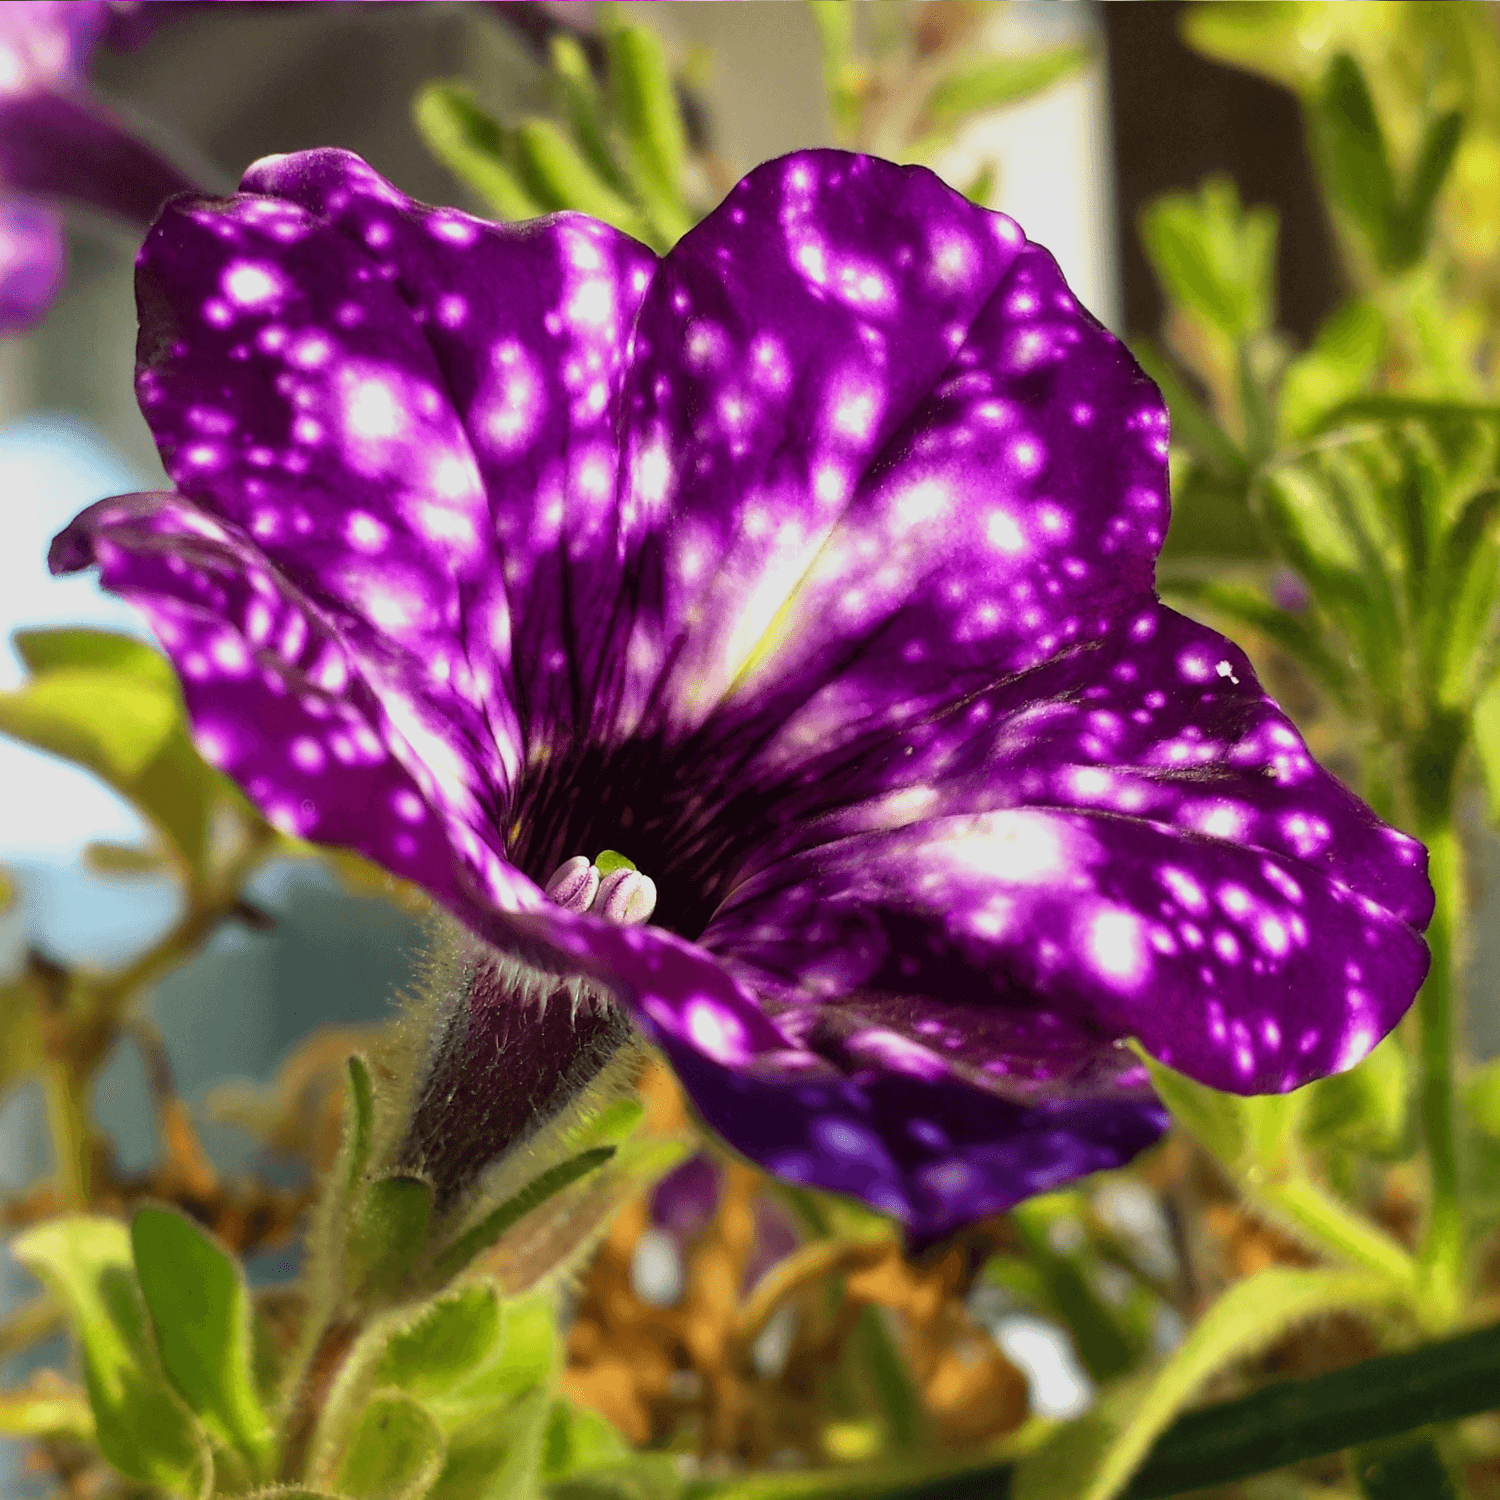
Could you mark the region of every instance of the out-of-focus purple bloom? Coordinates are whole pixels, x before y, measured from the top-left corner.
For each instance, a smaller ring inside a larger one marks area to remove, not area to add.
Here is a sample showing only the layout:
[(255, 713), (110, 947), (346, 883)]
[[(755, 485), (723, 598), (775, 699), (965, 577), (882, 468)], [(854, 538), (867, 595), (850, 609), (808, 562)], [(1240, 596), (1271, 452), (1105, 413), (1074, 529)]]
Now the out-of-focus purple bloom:
[(107, 37), (135, 44), (175, 6), (116, 7), (99, 0), (14, 0), (0, 7), (0, 253), (0, 333), (29, 328), (45, 311), (62, 280), (64, 251), (57, 202), (77, 202), (145, 227), (168, 196), (199, 187), (88, 94), (86, 68), (96, 43)]
[(676, 1168), (658, 1183), (652, 1193), (650, 1209), (652, 1224), (682, 1241), (690, 1240), (708, 1223), (717, 1208), (722, 1175), (717, 1165), (707, 1154), (699, 1152)]
[(1291, 613), (1301, 613), (1308, 607), (1310, 596), (1304, 580), (1292, 570), (1280, 568), (1273, 573), (1270, 581), (1269, 590), (1272, 601), (1278, 608)]
[[(59, 571), (89, 566), (146, 612), (180, 672), (200, 745), (287, 831), (356, 849), (427, 889), (501, 955), (518, 985), (613, 995), (665, 1051), (705, 1119), (740, 1150), (786, 1178), (853, 1193), (929, 1237), (1136, 1153), (1167, 1121), (1124, 1038), (1207, 1084), (1242, 1092), (1285, 1090), (1358, 1061), (1405, 1011), (1425, 973), (1425, 854), (1318, 767), (1236, 647), (1156, 600), (1153, 563), (1168, 521), (1166, 409), (1125, 348), (1075, 302), (1048, 253), (923, 170), (835, 152), (801, 153), (760, 167), (663, 259), (604, 225), (569, 213), (512, 228), (413, 203), (349, 153), (319, 150), (256, 163), (236, 197), (170, 204), (140, 255), (139, 397), (178, 492), (118, 498), (86, 511), (53, 547)], [(621, 848), (654, 883), (651, 924), (607, 921), (573, 860)]]

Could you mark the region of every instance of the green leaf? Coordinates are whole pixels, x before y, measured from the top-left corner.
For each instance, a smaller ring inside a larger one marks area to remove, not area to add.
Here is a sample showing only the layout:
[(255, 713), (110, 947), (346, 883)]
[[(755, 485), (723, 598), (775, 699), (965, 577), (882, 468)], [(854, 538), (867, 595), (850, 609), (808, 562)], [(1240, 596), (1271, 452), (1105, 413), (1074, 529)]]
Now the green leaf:
[(1459, 1493), (1434, 1443), (1429, 1439), (1391, 1444), (1378, 1444), (1349, 1454), (1349, 1465), (1365, 1500), (1460, 1500)]
[(357, 1500), (418, 1500), (429, 1493), (444, 1465), (447, 1445), (436, 1423), (419, 1402), (399, 1391), (379, 1391), (368, 1403), (354, 1427), (336, 1479), (336, 1488)]
[(1088, 1282), (1075, 1260), (1053, 1249), (1049, 1235), (1050, 1226), (1069, 1208), (1056, 1209), (1046, 1197), (1019, 1203), (1010, 1216), (1027, 1251), (1026, 1258), (1038, 1274), (1044, 1305), (1064, 1322), (1070, 1332), (1079, 1357), (1092, 1380), (1102, 1384), (1120, 1377), (1136, 1363), (1138, 1352)]
[(510, 135), (510, 146), (517, 174), (529, 194), (548, 211), (565, 210), (581, 212), (606, 222), (639, 240), (649, 238), (651, 230), (636, 208), (604, 181), (564, 133), (549, 120), (533, 119), (523, 121)]
[(378, 1386), (397, 1388), (425, 1401), (438, 1400), (461, 1387), (470, 1376), (495, 1357), (501, 1346), (502, 1312), (495, 1286), (483, 1281), (435, 1299), (412, 1326), (395, 1335), (387, 1346), (373, 1377)]
[(18, 655), (33, 677), (65, 669), (95, 669), (131, 677), (176, 691), (177, 681), (171, 665), (161, 653), (136, 637), (108, 631), (79, 628), (21, 630), (14, 633), (13, 642)]
[(474, 102), (471, 92), (463, 83), (435, 82), (422, 87), (413, 102), (413, 119), (430, 152), (473, 191), (502, 219), (514, 221), (537, 217), (545, 211), (530, 195), (504, 159), (504, 143), (500, 126)]
[(601, 179), (618, 193), (628, 196), (629, 184), (609, 148), (604, 102), (586, 55), (575, 37), (560, 30), (551, 38), (550, 51), (554, 82), (562, 112), (573, 138), (583, 155)]
[(1279, 399), (1280, 425), (1284, 438), (1299, 440), (1311, 435), (1332, 410), (1360, 395), (1378, 373), (1386, 348), (1386, 323), (1378, 310), (1368, 303), (1353, 301), (1342, 306), (1323, 323), (1309, 349), (1289, 365), (1283, 378)]
[(17, 633), (17, 649), (36, 675), (18, 691), (0, 695), (0, 730), (88, 768), (132, 803), (154, 823), (168, 844), (190, 868), (199, 868), (207, 856), (210, 822), (223, 780), (196, 754), (188, 730), (177, 681), (166, 659), (135, 638), (96, 630), (50, 630)]
[(580, 1470), (597, 1468), (627, 1460), (631, 1457), (631, 1449), (612, 1424), (597, 1411), (558, 1398), (552, 1405), (545, 1432), (542, 1472), (544, 1479), (554, 1479)]
[(1017, 1467), (1013, 1500), (1108, 1500), (1121, 1494), (1159, 1436), (1211, 1375), (1263, 1350), (1300, 1323), (1329, 1313), (1390, 1303), (1394, 1294), (1388, 1281), (1355, 1273), (1319, 1270), (1297, 1270), (1277, 1266), (1261, 1271), (1231, 1286), (1189, 1331), (1184, 1341), (1158, 1371), (1119, 1389), (1081, 1420), (1067, 1425)]
[(1347, 1150), (1381, 1154), (1393, 1152), (1405, 1137), (1409, 1083), (1407, 1057), (1395, 1035), (1387, 1037), (1356, 1068), (1324, 1078), (1307, 1087), (1308, 1106), (1303, 1129), (1304, 1138), (1312, 1144), (1332, 1144)]
[(909, 1452), (920, 1447), (928, 1434), (929, 1424), (925, 1408), (911, 1372), (891, 1332), (884, 1309), (867, 1304), (861, 1311), (850, 1341), (850, 1353), (857, 1362), (874, 1398), (875, 1411), (883, 1422), (891, 1450), (898, 1452)]
[(363, 1056), (356, 1054), (345, 1059), (345, 1103), (341, 1152), (343, 1167), (342, 1175), (348, 1191), (352, 1193), (357, 1189), (368, 1167), (374, 1135), (374, 1100), (373, 1085), (368, 1065)]
[(549, 1199), (608, 1162), (615, 1154), (615, 1146), (599, 1146), (588, 1150), (543, 1172), (519, 1192), (488, 1214), (440, 1253), (434, 1265), (434, 1274), (440, 1282), (452, 1279), (524, 1217)]
[(1020, 102), (1042, 92), (1086, 65), (1092, 56), (1088, 46), (1064, 46), (1027, 55), (992, 56), (979, 63), (961, 67), (938, 81), (928, 95), (923, 110), (925, 124), (933, 130), (950, 131), (972, 114)]
[(1182, 15), (1182, 34), (1188, 45), (1199, 53), (1234, 67), (1258, 73), (1294, 88), (1314, 82), (1317, 50), (1308, 44), (1307, 31), (1318, 31), (1324, 7), (1306, 0), (1258, 0), (1254, 3), (1192, 5)]
[(1431, 232), (1433, 210), (1438, 196), (1447, 177), (1464, 132), (1465, 120), (1459, 111), (1451, 111), (1433, 119), (1420, 145), (1405, 199), (1399, 210), (1392, 257), (1394, 268), (1401, 269), (1415, 265), (1425, 253)]
[(1205, 179), (1196, 195), (1172, 194), (1153, 200), (1140, 214), (1140, 232), (1143, 246), (1167, 298), (1235, 346), (1270, 327), (1274, 314), (1274, 279), (1278, 221), (1275, 210), (1262, 206), (1242, 211), (1236, 186), (1230, 178), (1217, 174)]
[[(547, 1500), (674, 1500), (683, 1493), (685, 1482), (672, 1454), (649, 1452), (637, 1454), (611, 1465), (574, 1472), (549, 1483), (546, 1488)], [(827, 1500), (835, 1500), (841, 1491), (825, 1479), (820, 1493)]]
[(202, 1428), (166, 1382), (152, 1337), (147, 1310), (133, 1266), (129, 1235), (124, 1225), (110, 1218), (79, 1215), (51, 1219), (26, 1231), (12, 1242), (12, 1253), (67, 1306), (82, 1355), (88, 1393), (101, 1454), (125, 1477), (189, 1500), (205, 1498), (212, 1483), (212, 1461)]
[(658, 37), (646, 27), (622, 24), (608, 30), (609, 90), (614, 116), (621, 130), (628, 175), (638, 198), (655, 228), (658, 248), (668, 248), (693, 225), (681, 189), (686, 152), (685, 132), (668, 63)]
[(1387, 145), (1363, 71), (1352, 56), (1341, 52), (1331, 60), (1311, 110), (1313, 137), (1325, 185), (1332, 201), (1364, 235), (1378, 264), (1384, 269), (1395, 269), (1401, 232), (1396, 185)]
[(144, 1206), (131, 1221), (131, 1238), (136, 1272), (150, 1316), (164, 1372), (180, 1397), (197, 1413), (211, 1433), (243, 1454), (255, 1469), (264, 1471), (271, 1459), (276, 1437), (257, 1393), (253, 1373), (252, 1309), (240, 1265), (215, 1241), (178, 1211)]
[(434, 1195), (431, 1183), (415, 1175), (397, 1174), (369, 1183), (355, 1207), (346, 1248), (347, 1283), (361, 1301), (380, 1301), (395, 1296), (424, 1246), (433, 1208)]
[(449, 1438), (446, 1464), (426, 1500), (533, 1500), (541, 1493), (540, 1474), (551, 1402), (550, 1391), (539, 1387), (520, 1399), (504, 1415), (484, 1417), (459, 1431)]

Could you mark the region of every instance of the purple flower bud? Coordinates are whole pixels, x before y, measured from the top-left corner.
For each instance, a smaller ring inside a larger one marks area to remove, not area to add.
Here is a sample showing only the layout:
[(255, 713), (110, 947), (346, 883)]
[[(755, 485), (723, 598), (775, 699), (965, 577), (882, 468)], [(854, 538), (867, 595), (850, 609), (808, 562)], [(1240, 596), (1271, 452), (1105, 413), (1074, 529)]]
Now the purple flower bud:
[(1308, 607), (1310, 596), (1306, 585), (1300, 576), (1288, 569), (1278, 568), (1272, 575), (1269, 590), (1272, 601), (1277, 607), (1291, 613), (1301, 613)]

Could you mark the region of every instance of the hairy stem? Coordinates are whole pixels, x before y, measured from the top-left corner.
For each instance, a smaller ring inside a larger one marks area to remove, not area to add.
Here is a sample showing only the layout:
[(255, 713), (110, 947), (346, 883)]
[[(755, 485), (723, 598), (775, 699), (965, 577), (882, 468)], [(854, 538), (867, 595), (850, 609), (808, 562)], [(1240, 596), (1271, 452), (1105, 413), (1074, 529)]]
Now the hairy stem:
[(1465, 906), (1462, 849), (1450, 814), (1417, 830), (1430, 853), (1430, 873), (1436, 896), (1435, 912), (1427, 936), (1432, 955), (1431, 970), (1417, 1001), (1420, 1074), (1419, 1110), (1429, 1161), (1431, 1195), (1428, 1219), (1420, 1255), (1433, 1314), (1445, 1325), (1454, 1321), (1460, 1305), (1464, 1275), (1465, 1249), (1456, 1140), (1453, 1063), (1456, 962), (1455, 937), (1461, 930)]

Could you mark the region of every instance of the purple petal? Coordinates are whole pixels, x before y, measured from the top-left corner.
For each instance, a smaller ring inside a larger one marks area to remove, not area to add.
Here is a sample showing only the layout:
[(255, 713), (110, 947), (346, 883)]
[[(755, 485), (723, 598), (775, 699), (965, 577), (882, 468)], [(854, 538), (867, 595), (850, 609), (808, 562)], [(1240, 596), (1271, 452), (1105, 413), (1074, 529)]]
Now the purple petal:
[[(605, 225), (569, 213), (517, 227), (491, 225), (449, 209), (431, 209), (407, 199), (348, 152), (320, 151), (267, 160), (245, 174), (246, 190), (275, 194), (329, 223), (356, 250), (353, 254), (409, 306), (408, 324), (426, 344), (445, 396), (461, 425), (490, 508), (485, 538), (508, 608), (508, 641), (490, 640), (471, 628), (469, 644), (495, 660), (529, 739), (542, 740), (601, 727), (601, 706), (613, 702), (600, 679), (618, 658), (628, 624), (616, 513), (616, 471), (621, 379), (636, 311), (657, 261), (650, 251)], [(345, 355), (334, 327), (335, 362)]]
[(178, 670), (198, 746), (207, 759), (234, 777), (277, 827), (296, 836), (355, 849), (403, 878), (413, 881), (462, 916), (476, 904), (523, 905), (540, 897), (491, 851), (456, 811), (452, 791), (442, 784), (443, 747), (428, 736), (408, 697), (376, 693), (319, 609), (234, 529), (173, 496), (139, 495), (106, 500), (84, 512), (53, 543), (50, 566), (58, 573), (98, 564), (103, 584), (140, 607)]
[(740, 973), (763, 972), (796, 1006), (778, 1017), (779, 1028), (809, 1045), (936, 1078), (956, 1069), (1011, 1093), (1101, 1093), (1109, 1079), (1083, 1066), (1080, 1036), (1092, 1032), (1097, 1051), (1109, 1051), (1111, 1039), (1136, 1036), (1153, 1056), (1213, 1087), (1238, 1093), (1281, 1092), (1357, 1063), (1403, 1015), (1426, 972), (1428, 955), (1420, 936), (1391, 912), (1307, 863), (1109, 812), (1080, 813), (1038, 808), (929, 820), (893, 832), (855, 836), (790, 859), (738, 889), (701, 940)]
[(71, 86), (81, 80), (94, 46), (109, 23), (113, 7), (104, 0), (15, 0), (0, 7), (0, 96), (10, 97), (33, 91)]
[(47, 310), (61, 286), (66, 260), (61, 224), (58, 215), (49, 208), (18, 199), (0, 200), (0, 333), (22, 332), (36, 323)]
[(1121, 601), (1146, 592), (1167, 520), (1166, 412), (1124, 347), (1075, 302), (1050, 257), (1005, 217), (974, 207), (929, 172), (835, 152), (807, 152), (761, 166), (666, 257), (641, 312), (629, 388), (626, 504), (647, 519), (666, 512), (662, 620), (640, 623), (672, 643), (672, 670), (663, 695), (691, 723), (733, 683), (736, 706), (776, 719), (815, 694), (813, 711), (843, 731), (1035, 664), (1071, 643), (1101, 634)]
[(712, 1158), (700, 1152), (677, 1167), (656, 1185), (651, 1198), (651, 1218), (656, 1227), (663, 1229), (681, 1241), (687, 1241), (699, 1232), (713, 1216), (719, 1200), (721, 1171)]
[(997, 1097), (949, 1073), (927, 1073), (884, 1059), (843, 1070), (782, 1034), (730, 972), (702, 949), (660, 929), (615, 927), (591, 917), (543, 910), (497, 917), (486, 924), (491, 941), (504, 948), (522, 947), (533, 961), (590, 974), (630, 1007), (648, 1036), (662, 1048), (703, 1118), (735, 1148), (781, 1178), (854, 1195), (901, 1220), (919, 1243), (1086, 1173), (1121, 1165), (1161, 1136), (1169, 1118), (1143, 1085), (1121, 1086), (1107, 1098), (1049, 1099), (1031, 1107)]
[(150, 223), (165, 200), (179, 193), (196, 190), (199, 185), (137, 136), (111, 113), (89, 100), (46, 90), (0, 97), (0, 186), (40, 196), (73, 200), (143, 226)]

